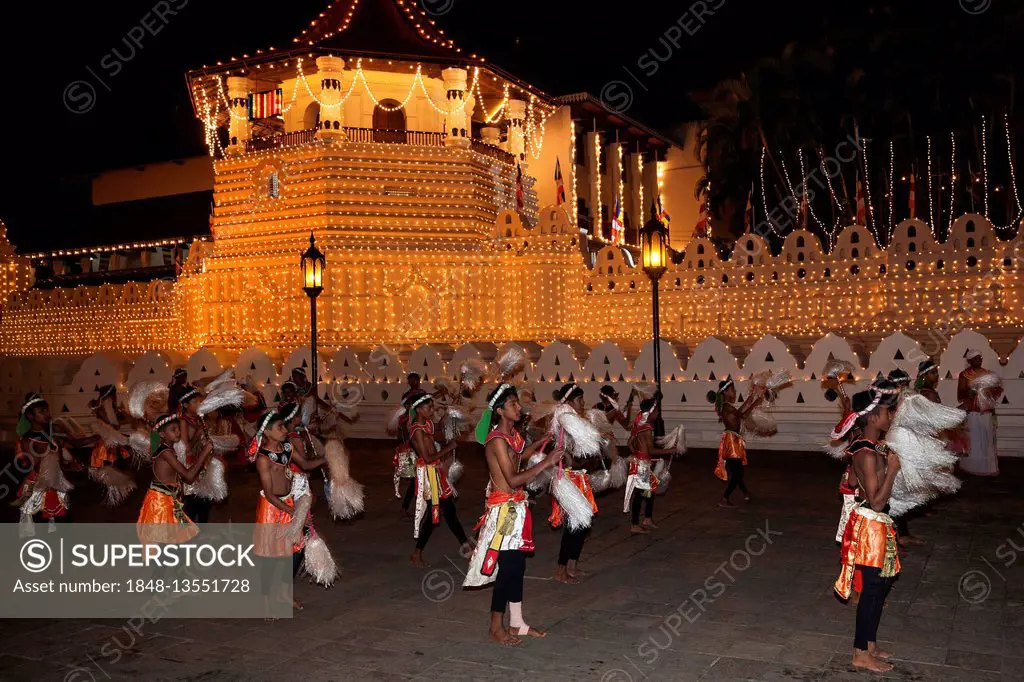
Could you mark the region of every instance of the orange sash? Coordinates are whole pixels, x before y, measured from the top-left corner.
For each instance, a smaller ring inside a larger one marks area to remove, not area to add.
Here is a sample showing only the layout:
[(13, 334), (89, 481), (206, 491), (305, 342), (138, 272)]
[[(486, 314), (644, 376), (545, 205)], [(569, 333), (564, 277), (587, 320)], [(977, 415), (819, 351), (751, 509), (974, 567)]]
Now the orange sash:
[[(593, 511), (596, 514), (598, 510), (591, 487), (589, 483), (589, 477), (585, 471), (580, 471), (569, 469), (565, 469), (564, 474), (580, 491), (587, 499), (590, 503)], [(552, 495), (552, 510), (548, 519), (549, 523), (552, 527), (557, 528), (562, 525), (564, 518), (564, 514), (556, 498)]]
[[(280, 509), (269, 502), (261, 491), (258, 503), (256, 519), (256, 528), (254, 532), (254, 554), (263, 557), (275, 557), (290, 556), (302, 549), (304, 545), (304, 535), (295, 545), (290, 545), (285, 538), (281, 537), (284, 528), (290, 524), (293, 515)], [(279, 498), (288, 506), (294, 509), (294, 500), (290, 496)]]
[(841, 572), (834, 585), (835, 592), (844, 599), (849, 599), (854, 582), (857, 565), (880, 568), (882, 577), (893, 577), (899, 574), (901, 567), (897, 550), (897, 535), (893, 521), (888, 515), (877, 512), (865, 507), (857, 507), (852, 510), (842, 537), (841, 562)]
[(725, 466), (725, 460), (730, 459), (740, 459), (745, 467), (748, 463), (745, 442), (741, 434), (727, 430), (722, 433), (718, 454), (719, 455), (714, 474), (723, 481), (729, 480)]
[(179, 544), (190, 540), (199, 533), (199, 529), (185, 513), (183, 509), (178, 486), (154, 481), (145, 496), (136, 525), (139, 540), (145, 544)]

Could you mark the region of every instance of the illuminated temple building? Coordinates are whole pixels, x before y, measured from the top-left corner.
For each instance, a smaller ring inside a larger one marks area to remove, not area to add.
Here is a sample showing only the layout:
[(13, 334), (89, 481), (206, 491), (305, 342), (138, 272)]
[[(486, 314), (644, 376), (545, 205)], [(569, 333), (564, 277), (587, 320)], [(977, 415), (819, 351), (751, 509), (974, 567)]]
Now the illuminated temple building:
[(505, 342), (521, 344), (531, 356), (530, 382), (584, 381), (591, 399), (604, 382), (651, 379), (650, 283), (638, 265), (637, 233), (658, 197), (671, 214), (670, 243), (677, 252), (660, 288), (667, 419), (687, 419), (692, 444), (714, 444), (719, 430), (703, 395), (727, 373), (742, 379), (760, 368), (789, 368), (798, 380), (780, 399), (780, 434), (767, 446), (813, 449), (835, 419), (837, 409), (824, 399), (816, 374), (830, 356), (853, 360), (862, 380), (898, 365), (912, 372), (925, 353), (942, 362), (942, 396), (950, 403), (966, 346), (982, 346), (988, 366), (1004, 375), (1008, 400), (999, 408), (1003, 454), (1024, 450), (1024, 349), (1019, 340), (1024, 310), (1021, 237), (1006, 241), (983, 215), (963, 215), (941, 244), (923, 220), (900, 222), (884, 249), (864, 226), (847, 227), (827, 253), (809, 230), (791, 231), (776, 256), (758, 236), (742, 237), (727, 261), (707, 239), (695, 238), (697, 165), (690, 140), (673, 141), (584, 93), (553, 96), (456, 46), (421, 8), (408, 0), (336, 0), (288, 46), (260, 50), (188, 73), (187, 80), (210, 157), (100, 175), (94, 184), (94, 203), (144, 200), (193, 203), (192, 220), (173, 220), (176, 230), (154, 235), (137, 223), (122, 240), (20, 252), (0, 232), (0, 363), (3, 416), (12, 417), (26, 391), (43, 390), (60, 411), (81, 416), (97, 385), (168, 377), (174, 366), (187, 366), (193, 379), (231, 367), (262, 385), (269, 399), (292, 366), (308, 363), (309, 306), (298, 278), (298, 260), (312, 233), (327, 256), (324, 291), (317, 303), (323, 391), (360, 385), (364, 410), (356, 434), (383, 435), (377, 415), (398, 397), (405, 370), (438, 377), (470, 354), (491, 360)]

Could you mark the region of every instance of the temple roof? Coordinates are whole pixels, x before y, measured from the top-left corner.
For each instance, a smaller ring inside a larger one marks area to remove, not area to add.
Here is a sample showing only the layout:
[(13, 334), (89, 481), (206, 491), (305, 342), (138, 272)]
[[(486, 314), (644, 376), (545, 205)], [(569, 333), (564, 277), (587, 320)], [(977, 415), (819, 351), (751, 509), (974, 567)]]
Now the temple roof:
[(579, 92), (556, 97), (555, 102), (572, 108), (573, 118), (586, 118), (593, 117), (601, 120), (602, 124), (618, 130), (627, 138), (621, 141), (631, 140), (640, 142), (643, 148), (657, 148), (666, 149), (672, 145), (682, 145), (682, 141), (674, 140), (662, 133), (656, 131), (628, 116), (622, 111), (618, 111), (610, 107), (602, 100), (587, 92)]
[(414, 0), (333, 0), (327, 9), (292, 41), (298, 45), (333, 49), (345, 53), (373, 54), (457, 61), (476, 61), (476, 56), (461, 55), (461, 49), (436, 26), (434, 20)]

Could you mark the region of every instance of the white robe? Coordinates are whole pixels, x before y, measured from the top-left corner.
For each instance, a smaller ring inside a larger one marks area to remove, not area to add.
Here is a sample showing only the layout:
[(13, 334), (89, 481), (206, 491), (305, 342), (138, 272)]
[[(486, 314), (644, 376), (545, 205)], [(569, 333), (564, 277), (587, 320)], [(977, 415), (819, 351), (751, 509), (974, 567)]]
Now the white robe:
[(975, 475), (993, 476), (999, 473), (996, 443), (996, 432), (995, 415), (991, 412), (986, 413), (971, 412), (967, 413), (967, 425), (970, 442), (970, 451), (968, 456), (960, 460), (960, 467), (964, 472)]

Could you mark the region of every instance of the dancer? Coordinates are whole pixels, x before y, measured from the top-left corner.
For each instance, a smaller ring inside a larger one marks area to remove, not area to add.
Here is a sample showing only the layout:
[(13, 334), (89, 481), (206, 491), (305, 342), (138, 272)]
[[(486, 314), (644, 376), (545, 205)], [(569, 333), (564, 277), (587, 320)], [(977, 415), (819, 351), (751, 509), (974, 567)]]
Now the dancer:
[(430, 566), (423, 558), (422, 553), (433, 532), (434, 526), (439, 525), (442, 513), (449, 528), (459, 542), (462, 555), (468, 557), (474, 546), (467, 536), (458, 517), (454, 499), (455, 494), (440, 463), (455, 451), (455, 442), (439, 450), (435, 445), (433, 416), (434, 408), (432, 397), (425, 393), (410, 399), (409, 416), (413, 422), (410, 428), (410, 444), (416, 455), (416, 474), (414, 536), (417, 542), (409, 561), (414, 567), (425, 568)]
[(121, 459), (130, 457), (127, 446), (106, 442), (118, 433), (122, 422), (128, 415), (118, 406), (116, 386), (112, 385), (105, 385), (97, 389), (97, 399), (90, 402), (89, 406), (96, 420), (95, 427), (100, 437), (94, 446), (90, 456), (90, 468), (99, 468), (105, 466), (112, 465)]
[(407, 376), (407, 380), (409, 387), (409, 389), (405, 391), (401, 397), (401, 401), (405, 401), (414, 394), (421, 394), (425, 392), (421, 388), (421, 378), (419, 374), (415, 372), (410, 372)]
[[(304, 507), (303, 498), (309, 496), (308, 508), (303, 524), (304, 552), (301, 567), (316, 583), (329, 587), (337, 578), (339, 571), (327, 545), (317, 532), (312, 519), (312, 508), (316, 501), (316, 496), (312, 493), (307, 472), (324, 466), (328, 462), (322, 455), (323, 447), (302, 423), (302, 412), (298, 404), (280, 406), (278, 410), (288, 432), (288, 443), (292, 448), (292, 456), (288, 466), (292, 477), (291, 494), (292, 499), (298, 509), (300, 505)], [(329, 490), (329, 484), (325, 484), (325, 491)]]
[[(547, 437), (527, 447), (523, 436), (515, 427), (523, 415), (516, 388), (504, 382), (488, 395), (487, 407), (477, 427), (477, 439), (484, 444), (489, 477), (486, 493), (486, 510), (476, 527), (479, 531), (478, 542), (469, 564), (463, 587), (479, 587), (495, 581), (491, 605), (489, 637), (502, 645), (518, 645), (522, 636), (545, 637), (546, 632), (526, 624), (522, 614), (526, 553), (534, 551), (532, 518), (523, 486), (557, 464), (564, 453), (555, 448), (540, 462), (520, 472), (522, 462), (546, 446)], [(509, 628), (503, 627), (506, 608), (510, 611)]]
[[(629, 475), (626, 484), (623, 511), (631, 513), (631, 534), (646, 534), (657, 528), (653, 521), (654, 498), (659, 485), (659, 481), (653, 470), (651, 458), (671, 456), (675, 454), (675, 450), (655, 447), (653, 424), (660, 415), (656, 399), (648, 398), (640, 402), (640, 410), (633, 423), (628, 444), (631, 452), (629, 463)], [(644, 507), (644, 520), (640, 521), (640, 512), (642, 503)]]
[[(899, 516), (895, 519), (899, 546), (905, 548), (908, 546), (924, 544), (922, 540), (910, 534), (908, 514)], [(908, 391), (912, 380), (908, 373), (899, 368), (895, 368), (888, 373), (887, 378), (894, 386), (902, 394)], [(892, 401), (891, 408), (894, 407), (897, 401)], [(934, 402), (941, 402), (939, 399)], [(933, 372), (937, 377), (937, 372)]]
[[(193, 386), (186, 386), (181, 392), (178, 402), (179, 406), (181, 433), (184, 454), (181, 458), (184, 466), (191, 466), (207, 444), (213, 444), (205, 420), (199, 415), (198, 411), (202, 396), (201, 391)], [(213, 502), (197, 495), (195, 481), (187, 481), (184, 486), (184, 509), (189, 518), (200, 525), (208, 523)]]
[(34, 535), (34, 521), (47, 520), (50, 532), (54, 532), (56, 523), (69, 521), (70, 504), (68, 494), (73, 487), (64, 477), (62, 469), (65, 465), (71, 468), (79, 468), (70, 453), (69, 448), (93, 445), (98, 437), (75, 438), (55, 428), (47, 402), (40, 394), (28, 394), (20, 410), (20, 418), (15, 431), (18, 436), (16, 457), (26, 465), (21, 470), (31, 469), (19, 488), (16, 505), (20, 507), (22, 537)]
[(167, 401), (169, 412), (175, 412), (178, 410), (181, 395), (188, 391), (191, 387), (188, 383), (188, 375), (186, 369), (179, 368), (174, 371), (171, 381), (168, 385), (168, 392)]
[[(588, 575), (578, 565), (582, 550), (590, 529), (590, 523), (583, 527), (573, 528), (572, 524), (565, 522), (565, 515), (556, 496), (552, 494), (552, 510), (548, 520), (553, 528), (563, 527), (563, 534), (554, 579), (559, 582), (569, 584), (578, 584), (581, 577)], [(569, 448), (565, 448), (562, 474), (584, 497), (592, 509), (592, 514), (596, 514), (598, 509), (589, 481), (588, 473), (584, 468), (573, 469), (573, 456)], [(585, 417), (584, 391), (577, 383), (569, 382), (556, 391), (554, 396), (560, 406), (570, 407), (580, 418)], [(553, 423), (551, 427), (558, 430), (559, 441), (556, 445), (560, 448), (565, 447), (564, 432)]]
[(632, 425), (632, 413), (633, 405), (637, 392), (635, 388), (631, 388), (625, 407), (625, 412), (618, 405), (619, 394), (612, 385), (604, 385), (600, 390), (599, 401), (595, 408), (604, 411), (610, 423), (619, 425), (628, 430)]
[(724, 427), (720, 441), (718, 461), (714, 473), (720, 479), (728, 482), (722, 499), (719, 503), (720, 507), (730, 508), (734, 506), (730, 500), (731, 493), (738, 487), (748, 503), (752, 497), (744, 483), (744, 468), (747, 464), (747, 456), (744, 439), (740, 431), (742, 423), (763, 397), (765, 389), (763, 385), (751, 386), (750, 395), (738, 410), (733, 404), (736, 399), (736, 388), (732, 378), (728, 377), (721, 381), (717, 391), (708, 395), (714, 401), (716, 412)]
[(932, 402), (941, 404), (941, 399), (937, 391), (937, 387), (939, 378), (938, 367), (931, 359), (927, 359), (919, 363), (917, 377), (915, 381), (915, 390)]
[(849, 599), (854, 581), (854, 573), (859, 571), (862, 584), (861, 598), (857, 606), (856, 629), (852, 663), (854, 667), (880, 672), (891, 670), (893, 666), (885, 661), (892, 655), (878, 649), (876, 639), (885, 599), (900, 569), (897, 547), (897, 536), (893, 519), (886, 513), (895, 478), (900, 468), (900, 459), (886, 447), (883, 437), (891, 422), (890, 410), (882, 394), (869, 390), (856, 393), (851, 400), (852, 411), (834, 431), (834, 436), (843, 437), (853, 428), (859, 429), (862, 435), (848, 447), (861, 503), (852, 510), (844, 532), (842, 543), (842, 570), (833, 588), (842, 599)]
[(182, 485), (194, 482), (208, 462), (213, 450), (212, 443), (207, 442), (188, 467), (181, 463), (175, 453), (174, 446), (182, 439), (179, 419), (176, 414), (165, 414), (157, 418), (153, 430), (152, 464), (153, 478), (142, 505), (137, 521), (137, 534), (141, 543), (179, 544), (190, 540), (199, 533), (199, 529), (185, 510), (181, 499)]
[(340, 440), (344, 437), (341, 424), (337, 423), (339, 419), (347, 423), (352, 423), (356, 420), (326, 401), (320, 396), (313, 383), (307, 378), (305, 368), (297, 367), (291, 371), (291, 382), (295, 389), (294, 395), (283, 402), (294, 402), (299, 403), (304, 414), (303, 421), (306, 428), (316, 435), (322, 438), (335, 438)]
[(279, 404), (296, 404), (300, 402), (300, 397), (296, 383), (290, 379), (281, 384), (279, 389), (280, 397)]
[[(292, 493), (292, 472), (290, 467), (294, 454), (282, 416), (278, 411), (270, 411), (260, 421), (255, 436), (248, 449), (248, 457), (255, 462), (260, 479), (261, 490), (256, 513), (256, 529), (254, 535), (254, 554), (264, 559), (261, 580), (263, 595), (269, 611), (271, 586), (280, 579), (280, 559), (291, 556), (292, 560), (292, 578), (296, 575), (303, 562), (305, 542), (303, 532), (308, 508), (297, 513), (295, 500)], [(304, 471), (319, 466), (304, 458), (296, 461)], [(293, 608), (302, 610), (302, 603), (293, 598)]]
[(116, 386), (106, 385), (97, 389), (98, 397), (89, 405), (94, 415), (93, 430), (99, 437), (90, 454), (89, 473), (90, 479), (99, 483), (104, 487), (104, 501), (109, 506), (115, 506), (123, 502), (137, 486), (130, 476), (116, 469), (117, 461), (131, 457), (127, 437), (120, 432), (121, 422), (129, 417), (118, 405)]
[(965, 473), (981, 476), (995, 476), (999, 473), (996, 438), (995, 404), (1002, 392), (1001, 384), (994, 373), (982, 367), (982, 355), (979, 350), (970, 349), (965, 356), (968, 366), (960, 373), (958, 381), (957, 398), (961, 403), (961, 408), (967, 411), (967, 429), (970, 440), (970, 449), (967, 457), (960, 460), (960, 469)]
[[(399, 408), (388, 422), (387, 429), (388, 433), (395, 436), (398, 440), (393, 457), (394, 472), (393, 477), (395, 496), (402, 499), (402, 514), (406, 517), (411, 516), (410, 507), (414, 498), (416, 483), (416, 455), (410, 443), (409, 424), (409, 398), (419, 397), (421, 393), (403, 396)], [(403, 497), (399, 492), (401, 479), (409, 480)]]
[(911, 378), (907, 372), (899, 368), (895, 368), (889, 372), (886, 378), (895, 384), (898, 389), (903, 390), (909, 389), (911, 382)]

